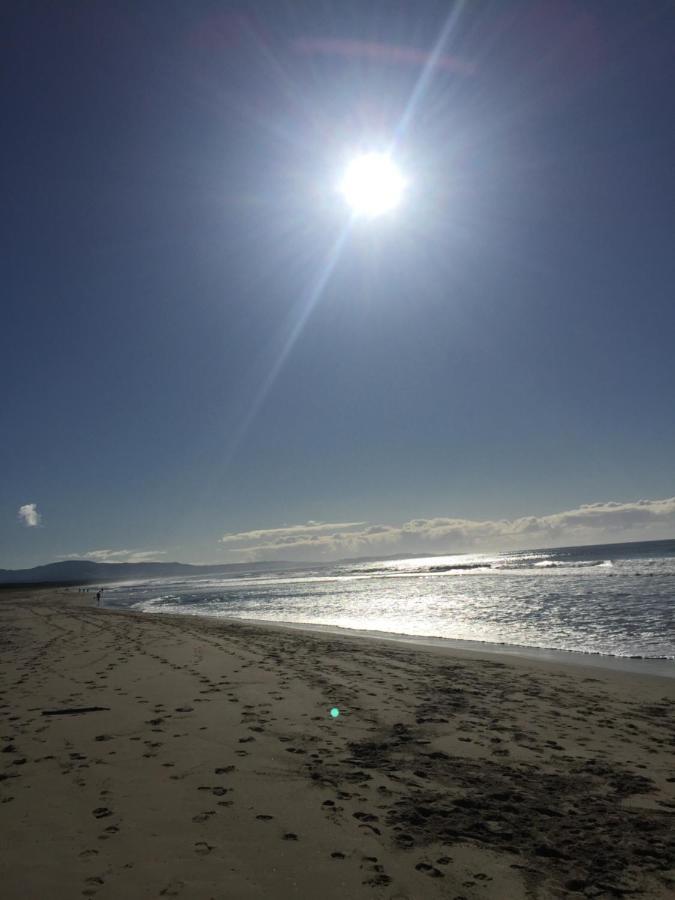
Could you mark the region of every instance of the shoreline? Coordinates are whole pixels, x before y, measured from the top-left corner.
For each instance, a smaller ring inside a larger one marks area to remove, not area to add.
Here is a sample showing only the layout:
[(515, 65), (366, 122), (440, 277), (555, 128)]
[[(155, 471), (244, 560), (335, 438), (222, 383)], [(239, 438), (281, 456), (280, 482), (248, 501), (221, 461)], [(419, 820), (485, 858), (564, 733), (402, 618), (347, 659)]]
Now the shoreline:
[(458, 652), (487, 657), (502, 656), (508, 659), (518, 658), (570, 665), (633, 672), (637, 675), (655, 675), (661, 678), (675, 678), (675, 660), (665, 657), (621, 656), (577, 650), (562, 650), (546, 647), (529, 647), (523, 644), (512, 644), (449, 638), (343, 627), (338, 625), (323, 625), (310, 623), (278, 622), (266, 619), (237, 619), (228, 617), (228, 621), (246, 622), (252, 625), (259, 624), (269, 627), (289, 628), (293, 630), (342, 635), (367, 640), (386, 641), (428, 649), (433, 648), (451, 653)]
[(6, 837), (0, 872), (7, 900), (69, 900), (76, 895), (108, 900), (174, 896), (184, 900), (290, 898), (423, 900), (552, 900), (561, 896), (608, 898), (634, 890), (654, 900), (667, 900), (675, 886), (675, 780), (672, 775), (672, 748), (675, 744), (675, 694), (671, 679), (491, 652), (429, 647), (399, 641), (205, 617), (95, 608), (91, 594), (26, 590), (0, 597), (0, 828)]
[(487, 657), (498, 656), (511, 660), (515, 658), (574, 666), (608, 669), (666, 678), (675, 678), (675, 660), (669, 658), (623, 657), (591, 652), (550, 648), (531, 647), (523, 645), (416, 635), (360, 629), (351, 629), (346, 627), (308, 623), (278, 622), (269, 620), (239, 619), (228, 617), (228, 621), (242, 621), (252, 625), (259, 624), (269, 627), (277, 626), (288, 629), (339, 635), (361, 639), (391, 642), (428, 649), (433, 648), (451, 654), (457, 652)]
[(675, 659), (660, 657), (624, 657), (584, 651), (556, 649), (495, 642), (418, 635), (362, 629), (354, 629), (343, 626), (226, 616), (211, 616), (201, 613), (149, 612), (128, 607), (104, 607), (112, 611), (127, 611), (136, 615), (199, 619), (208, 622), (243, 623), (264, 628), (287, 630), (339, 636), (361, 640), (384, 641), (411, 647), (449, 653), (470, 654), (472, 658), (484, 658), (503, 657), (508, 660), (520, 659), (575, 667), (604, 669), (669, 679), (675, 678)]
[[(230, 612), (227, 603), (214, 604), (218, 611), (212, 612), (208, 595), (204, 602), (190, 603), (184, 606), (179, 603), (169, 610), (160, 605), (152, 608), (163, 599), (151, 593), (142, 599), (123, 591), (110, 608), (130, 608), (138, 612), (166, 615), (202, 616), (206, 618), (248, 622), (273, 627), (282, 627), (298, 630), (332, 633), (359, 638), (370, 638), (426, 647), (437, 647), (464, 652), (468, 651), (559, 662), (565, 665), (580, 665), (653, 674), (664, 678), (675, 678), (675, 648), (672, 640), (667, 640), (668, 630), (667, 617), (662, 621), (661, 640), (650, 634), (644, 642), (629, 638), (629, 634), (635, 635), (636, 629), (626, 632), (624, 639), (607, 641), (607, 632), (612, 635), (611, 626), (585, 638), (583, 633), (567, 635), (567, 640), (555, 641), (552, 635), (540, 629), (528, 637), (538, 643), (531, 645), (511, 642), (518, 634), (492, 635), (486, 640), (479, 627), (471, 628), (477, 635), (448, 636), (437, 633), (448, 629), (445, 622), (424, 621), (421, 627), (419, 621), (385, 623), (385, 627), (415, 627), (428, 629), (431, 633), (408, 633), (401, 631), (376, 630), (368, 627), (373, 619), (369, 617), (351, 624), (349, 617), (337, 616), (334, 622), (312, 621), (312, 610), (297, 610), (296, 615), (304, 617), (304, 621), (251, 617), (245, 605), (234, 613)], [(122, 603), (131, 601), (147, 608), (124, 607)], [(580, 645), (568, 647), (548, 646), (547, 642)], [(112, 589), (126, 587), (121, 583), (108, 585)], [(291, 613), (282, 606), (278, 614), (285, 615)], [(660, 651), (661, 655), (649, 655), (649, 649)], [(261, 615), (270, 614), (263, 608), (259, 608)]]

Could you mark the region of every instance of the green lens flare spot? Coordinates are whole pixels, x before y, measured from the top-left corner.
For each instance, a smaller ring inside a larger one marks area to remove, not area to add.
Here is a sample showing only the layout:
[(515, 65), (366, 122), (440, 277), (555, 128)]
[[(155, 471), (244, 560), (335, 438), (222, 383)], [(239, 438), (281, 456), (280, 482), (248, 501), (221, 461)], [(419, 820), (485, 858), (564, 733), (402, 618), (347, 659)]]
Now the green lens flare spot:
[(330, 711), (330, 715), (334, 718), (336, 718), (340, 715), (340, 711), (337, 707), (333, 707)]

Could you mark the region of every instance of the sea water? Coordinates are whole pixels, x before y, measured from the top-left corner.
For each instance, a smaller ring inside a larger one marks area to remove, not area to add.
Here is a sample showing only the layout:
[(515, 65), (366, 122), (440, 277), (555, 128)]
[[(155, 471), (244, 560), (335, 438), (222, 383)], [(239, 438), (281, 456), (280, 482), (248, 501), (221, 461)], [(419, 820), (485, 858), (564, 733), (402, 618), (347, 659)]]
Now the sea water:
[(675, 659), (675, 540), (601, 545), (487, 554), (483, 553), (315, 564), (280, 571), (237, 573), (236, 577), (193, 577), (174, 580), (162, 579), (105, 588), (105, 605), (130, 607), (146, 612), (201, 615), (353, 629), (410, 636), (453, 639), (645, 659)]

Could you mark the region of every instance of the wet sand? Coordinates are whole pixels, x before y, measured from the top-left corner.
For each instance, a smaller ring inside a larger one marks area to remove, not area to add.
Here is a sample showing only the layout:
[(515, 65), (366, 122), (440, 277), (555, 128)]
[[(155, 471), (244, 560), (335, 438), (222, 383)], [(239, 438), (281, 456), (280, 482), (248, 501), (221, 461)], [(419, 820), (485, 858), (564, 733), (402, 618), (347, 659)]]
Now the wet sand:
[(519, 658), (186, 617), (143, 616), (92, 608), (92, 595), (46, 591), (0, 591), (0, 882), (4, 898), (153, 898), (391, 898), (440, 898), (669, 897), (675, 888), (675, 682), (668, 678)]

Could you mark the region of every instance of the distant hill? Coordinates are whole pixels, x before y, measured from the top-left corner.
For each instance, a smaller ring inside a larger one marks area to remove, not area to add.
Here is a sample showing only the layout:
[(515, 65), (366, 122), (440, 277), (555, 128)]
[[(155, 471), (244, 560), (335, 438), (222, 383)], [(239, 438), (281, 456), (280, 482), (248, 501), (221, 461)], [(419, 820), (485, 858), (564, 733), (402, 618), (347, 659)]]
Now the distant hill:
[(80, 584), (112, 582), (153, 578), (198, 575), (220, 575), (297, 568), (302, 564), (285, 562), (241, 563), (214, 565), (194, 565), (175, 562), (115, 563), (101, 563), (84, 560), (69, 560), (34, 567), (29, 569), (0, 569), (0, 584), (35, 584), (39, 583)]

